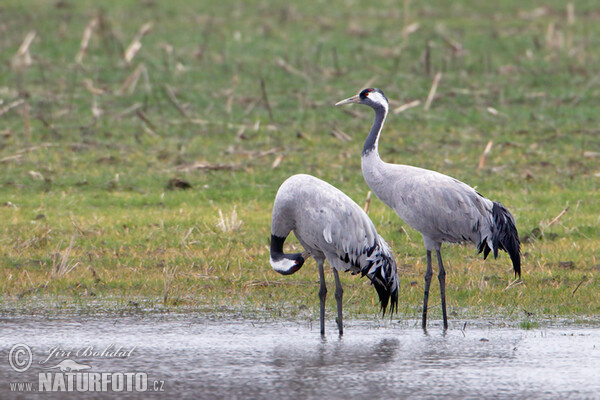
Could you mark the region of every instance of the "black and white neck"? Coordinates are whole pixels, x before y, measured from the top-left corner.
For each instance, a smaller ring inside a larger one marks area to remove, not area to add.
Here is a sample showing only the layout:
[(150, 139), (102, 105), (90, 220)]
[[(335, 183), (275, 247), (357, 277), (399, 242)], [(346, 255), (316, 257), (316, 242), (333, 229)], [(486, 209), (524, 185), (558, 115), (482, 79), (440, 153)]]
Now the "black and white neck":
[(368, 96), (368, 100), (363, 103), (369, 105), (375, 112), (375, 119), (370, 131), (365, 141), (362, 153), (362, 157), (368, 156), (371, 152), (375, 151), (375, 154), (378, 154), (378, 143), (381, 131), (383, 127), (389, 108), (389, 103), (383, 92), (375, 88)]
[(389, 103), (385, 95), (381, 90), (374, 88), (368, 88), (363, 90), (358, 94), (354, 96), (338, 102), (336, 106), (353, 103), (366, 105), (374, 109), (375, 113), (375, 120), (363, 148), (362, 157), (364, 158), (371, 154), (379, 154), (377, 152), (379, 136), (389, 109)]
[(289, 275), (294, 273), (300, 269), (310, 254), (306, 252), (302, 253), (286, 254), (283, 251), (283, 247), (286, 237), (277, 236), (272, 234), (271, 236), (270, 255), (270, 263), (274, 270), (283, 275)]

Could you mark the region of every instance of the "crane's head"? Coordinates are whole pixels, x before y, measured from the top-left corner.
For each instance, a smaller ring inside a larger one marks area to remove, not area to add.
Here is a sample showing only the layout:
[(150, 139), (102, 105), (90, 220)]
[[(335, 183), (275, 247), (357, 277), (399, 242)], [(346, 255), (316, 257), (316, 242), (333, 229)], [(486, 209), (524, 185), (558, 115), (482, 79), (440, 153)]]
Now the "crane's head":
[(341, 101), (335, 104), (336, 106), (353, 103), (363, 104), (375, 109), (382, 108), (387, 111), (389, 107), (389, 104), (387, 99), (383, 92), (379, 89), (373, 88), (368, 88), (363, 90), (358, 94), (354, 96)]

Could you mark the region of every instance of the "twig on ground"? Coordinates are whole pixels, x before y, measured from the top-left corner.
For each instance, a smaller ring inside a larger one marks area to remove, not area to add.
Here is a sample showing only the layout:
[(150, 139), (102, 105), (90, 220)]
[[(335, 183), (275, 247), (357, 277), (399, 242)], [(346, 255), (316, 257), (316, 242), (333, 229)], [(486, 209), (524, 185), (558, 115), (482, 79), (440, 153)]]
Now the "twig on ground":
[(133, 59), (141, 48), (142, 47), (141, 40), (150, 30), (153, 24), (149, 22), (142, 26), (136, 35), (131, 43), (125, 51), (124, 58), (127, 64), (130, 64)]
[(368, 191), (366, 198), (364, 207), (363, 208), (365, 212), (366, 213), (368, 214), (370, 207), (372, 192), (370, 191)]
[(136, 103), (122, 111), (114, 116), (114, 118), (118, 119), (130, 114), (134, 113), (138, 110), (139, 110), (143, 107), (143, 103)]
[(310, 84), (311, 80), (307, 74), (297, 69), (290, 65), (284, 60), (282, 58), (278, 58), (276, 61), (277, 65), (290, 74), (300, 77)]
[(273, 162), (272, 167), (274, 169), (278, 167), (281, 163), (285, 155), (283, 154), (281, 154), (277, 156)]
[(27, 143), (31, 142), (30, 118), (30, 107), (28, 102), (23, 103), (23, 115), (24, 129), (25, 139)]
[(425, 104), (424, 106), (424, 110), (427, 111), (429, 110), (436, 93), (437, 89), (438, 86), (442, 76), (442, 72), (437, 72), (433, 80), (432, 85)]
[(493, 141), (490, 140), (487, 144), (480, 158), (478, 169), (480, 170), (484, 168), (486, 163), (487, 157), (489, 154), (493, 145)]
[(175, 94), (170, 86), (165, 84), (164, 87), (167, 94), (170, 102), (182, 116), (189, 119), (189, 117), (185, 111), (180, 104)]
[(142, 70), (146, 68), (144, 64), (140, 63), (136, 69), (126, 78), (121, 86), (114, 94), (121, 95), (127, 91), (130, 95), (134, 91), (140, 76), (142, 72)]
[(552, 220), (548, 223), (547, 227), (551, 226), (560, 220), (565, 213), (569, 211), (570, 207), (568, 207), (562, 211)]
[(213, 164), (206, 162), (200, 161), (176, 166), (175, 169), (179, 171), (186, 172), (197, 170), (230, 170), (239, 169), (240, 167), (236, 165), (232, 164)]
[(14, 101), (1, 108), (0, 109), (0, 116), (6, 113), (12, 109), (20, 106), (25, 103), (25, 100), (23, 99), (18, 99)]
[(264, 104), (267, 109), (269, 116), (271, 122), (275, 121), (274, 120), (272, 111), (271, 106), (268, 99), (264, 78), (261, 77), (260, 82), (262, 97), (263, 102)]
[(30, 52), (30, 46), (35, 38), (36, 36), (36, 31), (30, 31), (25, 37), (17, 52), (12, 59), (12, 66), (14, 70), (19, 71), (23, 71), (29, 67), (32, 62), (32, 58)]
[(419, 106), (421, 103), (421, 101), (419, 100), (415, 100), (408, 103), (406, 103), (398, 107), (393, 110), (394, 114), (398, 114), (412, 108)]
[(572, 297), (574, 297), (575, 294), (581, 285), (587, 280), (587, 276), (583, 276), (582, 279), (573, 291), (572, 293)]
[(336, 128), (334, 128), (331, 132), (332, 135), (339, 140), (343, 142), (346, 142), (351, 140), (351, 136), (344, 132)]
[(89, 44), (93, 31), (98, 23), (98, 18), (94, 17), (88, 24), (84, 30), (80, 46), (80, 50), (76, 56), (75, 60), (77, 64), (81, 64), (89, 46)]
[(509, 283), (510, 284), (504, 289), (505, 291), (516, 286), (523, 284), (523, 283), (522, 279), (515, 279), (515, 280)]
[(143, 121), (150, 130), (155, 134), (156, 134), (156, 128), (155, 126), (149, 119), (141, 109), (139, 109), (135, 112), (139, 119)]

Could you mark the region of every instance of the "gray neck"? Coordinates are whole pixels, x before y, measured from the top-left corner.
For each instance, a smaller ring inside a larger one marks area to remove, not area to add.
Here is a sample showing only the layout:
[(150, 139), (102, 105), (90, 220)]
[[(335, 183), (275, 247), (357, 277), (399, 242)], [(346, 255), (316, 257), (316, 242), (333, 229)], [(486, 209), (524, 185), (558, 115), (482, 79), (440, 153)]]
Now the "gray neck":
[(387, 109), (381, 106), (377, 106), (379, 107), (374, 107), (375, 115), (375, 119), (369, 134), (366, 139), (364, 145), (362, 153), (363, 157), (369, 154), (373, 150), (377, 151), (379, 136), (383, 126), (387, 113)]

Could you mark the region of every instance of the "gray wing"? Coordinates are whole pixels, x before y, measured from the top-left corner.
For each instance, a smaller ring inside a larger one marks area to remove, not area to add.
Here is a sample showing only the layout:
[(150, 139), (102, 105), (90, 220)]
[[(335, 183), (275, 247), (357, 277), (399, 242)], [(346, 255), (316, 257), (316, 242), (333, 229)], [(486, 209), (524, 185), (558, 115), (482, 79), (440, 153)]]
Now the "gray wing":
[(431, 240), (438, 242), (446, 241), (451, 242), (471, 241), (478, 244), (482, 239), (491, 234), (492, 202), (479, 194), (474, 189), (462, 182), (448, 176), (432, 171), (413, 168), (398, 172), (403, 175), (401, 179), (396, 179), (396, 184), (392, 186), (394, 202), (392, 207), (405, 222)]
[[(356, 261), (359, 255), (375, 245), (377, 234), (376, 230), (370, 219), (358, 205), (342, 192), (330, 185), (327, 184), (316, 191), (311, 191), (311, 196), (308, 203), (304, 205), (295, 230), (296, 236), (310, 248), (317, 248), (326, 255), (330, 264), (338, 269), (347, 270), (352, 261)], [(338, 260), (343, 262), (343, 267)]]
[(391, 249), (377, 233), (373, 224), (367, 215), (355, 202), (342, 192), (325, 182), (307, 175), (296, 175), (287, 180), (278, 194), (279, 206), (283, 212), (274, 210), (274, 216), (293, 222), (293, 227), (296, 238), (317, 260), (325, 258), (335, 270), (350, 271), (368, 276), (377, 291), (384, 313), (390, 299), (392, 311), (397, 308), (398, 290), (398, 277), (396, 265)]

